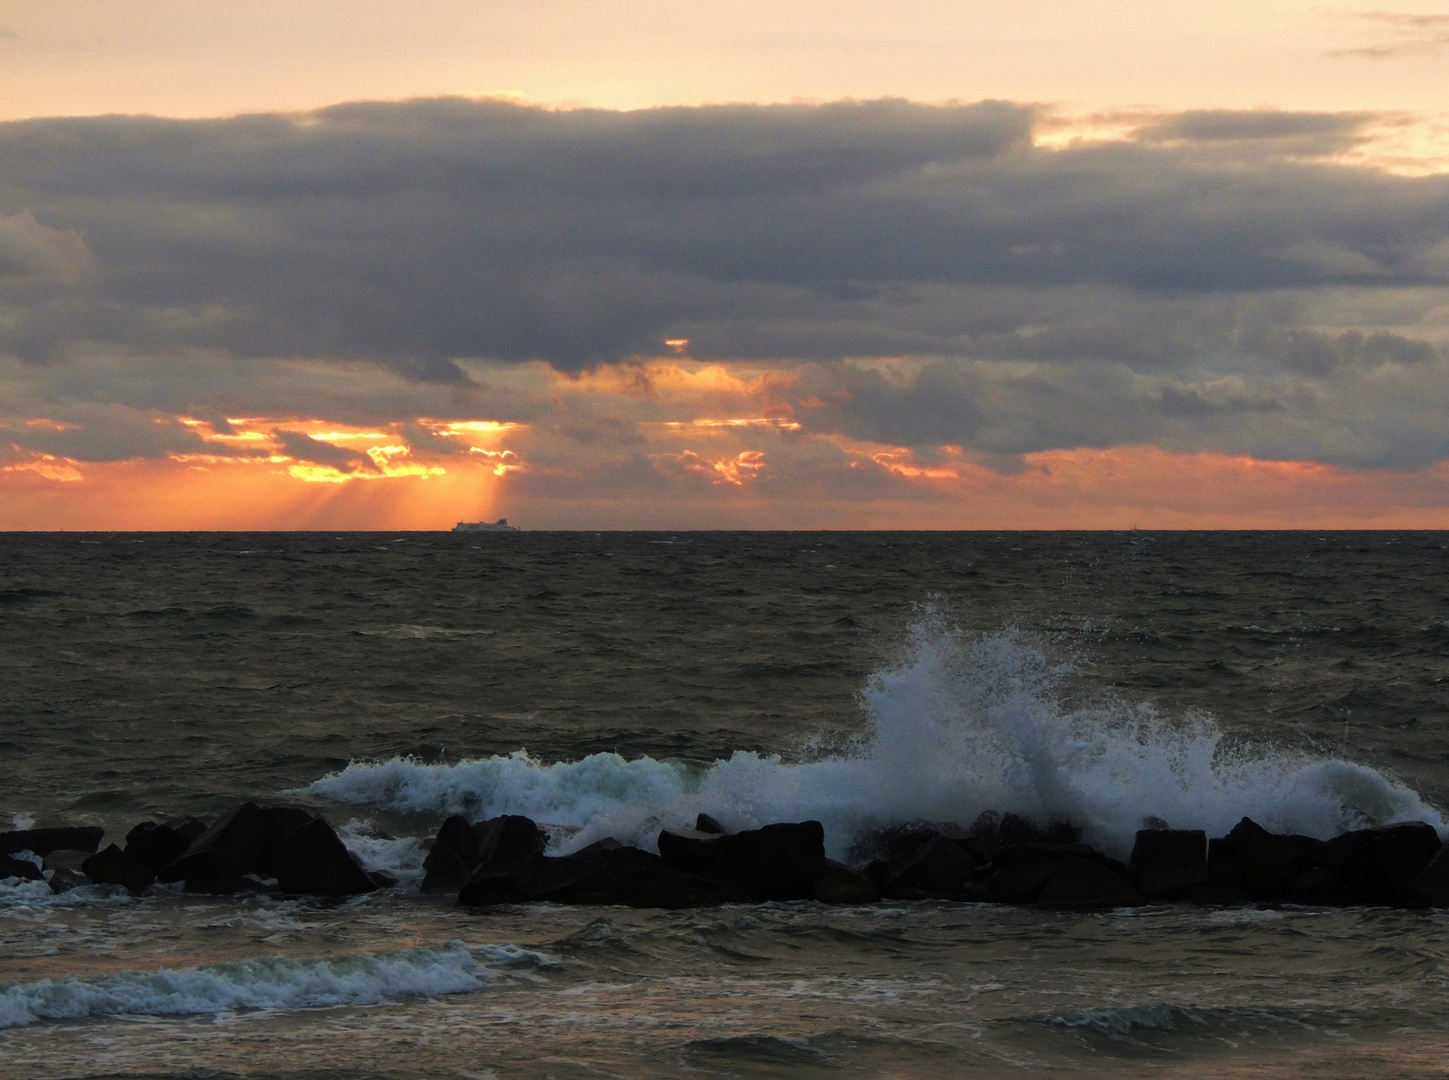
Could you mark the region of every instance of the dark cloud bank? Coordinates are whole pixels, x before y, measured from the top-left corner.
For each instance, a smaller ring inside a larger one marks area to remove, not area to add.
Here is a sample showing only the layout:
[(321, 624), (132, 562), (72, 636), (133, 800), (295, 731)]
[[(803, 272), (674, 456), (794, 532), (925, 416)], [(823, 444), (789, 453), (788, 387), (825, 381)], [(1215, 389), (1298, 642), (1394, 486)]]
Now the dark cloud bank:
[[(732, 106), (617, 113), (449, 99), (343, 105), (310, 114), (186, 122), (122, 116), (0, 124), (0, 351), (35, 369), (62, 369), (87, 349), (156, 357), (370, 361), (421, 385), (466, 381), (459, 359), (543, 360), (564, 371), (661, 352), (663, 338), (690, 338), (693, 357), (792, 364), (820, 402), (811, 424), (908, 445), (954, 442), (991, 454), (1133, 441), (1359, 464), (1414, 466), (1449, 456), (1440, 334), (1449, 329), (1449, 177), (1407, 177), (1333, 164), (1327, 156), (1355, 145), (1371, 115), (1194, 111), (1146, 122), (1131, 139), (1051, 151), (1032, 146), (1033, 109), (999, 101), (944, 108), (889, 101), (808, 106)], [(890, 355), (920, 358), (896, 374), (849, 361)]]

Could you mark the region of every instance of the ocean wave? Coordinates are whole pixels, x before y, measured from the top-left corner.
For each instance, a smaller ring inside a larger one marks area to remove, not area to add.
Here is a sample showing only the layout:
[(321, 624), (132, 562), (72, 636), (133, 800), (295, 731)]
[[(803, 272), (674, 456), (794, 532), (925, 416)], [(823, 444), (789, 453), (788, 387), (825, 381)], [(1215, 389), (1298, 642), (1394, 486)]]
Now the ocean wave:
[(105, 978), (45, 980), (31, 983), (0, 983), (0, 1029), (103, 1015), (137, 1015), (156, 1016), (224, 1013), (241, 1009), (289, 1010), (344, 1005), (366, 1005), (406, 998), (435, 996), (480, 990), (503, 970), (547, 966), (548, 958), (513, 945), (472, 947), (456, 940), (443, 949), (416, 949), (384, 956), (358, 955), (318, 961), (300, 961), (279, 957), (177, 970), (165, 969), (148, 973), (127, 972)]
[(513, 812), (567, 828), (554, 843), (560, 852), (608, 835), (651, 848), (661, 826), (689, 824), (703, 810), (735, 830), (777, 821), (817, 819), (825, 825), (828, 853), (840, 858), (860, 829), (915, 819), (969, 822), (986, 809), (1077, 823), (1088, 842), (1124, 858), (1147, 817), (1221, 836), (1246, 814), (1269, 829), (1327, 838), (1350, 828), (1421, 819), (1446, 832), (1439, 814), (1412, 791), (1372, 768), (1351, 762), (1230, 743), (1210, 717), (1165, 718), (1149, 707), (1116, 702), (1069, 709), (1059, 690), (1071, 668), (1053, 662), (1041, 648), (1011, 631), (971, 637), (930, 609), (910, 630), (896, 660), (871, 678), (862, 693), (865, 727), (845, 750), (799, 761), (743, 750), (707, 766), (605, 753), (554, 763), (537, 762), (522, 751), (447, 765), (397, 758), (382, 762), (357, 762), (306, 787), (304, 793), (344, 804), (439, 815), (459, 813), (478, 818)]

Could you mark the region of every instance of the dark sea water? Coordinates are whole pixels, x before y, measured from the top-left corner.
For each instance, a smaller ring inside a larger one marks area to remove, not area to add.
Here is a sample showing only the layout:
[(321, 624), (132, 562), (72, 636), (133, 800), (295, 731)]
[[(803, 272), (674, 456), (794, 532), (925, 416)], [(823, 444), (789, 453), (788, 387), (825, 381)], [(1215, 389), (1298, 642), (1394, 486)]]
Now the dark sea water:
[(0, 534), (0, 825), (101, 824), (115, 840), (140, 819), (214, 814), (244, 798), (300, 801), (328, 815), (368, 866), (396, 874), (397, 888), (341, 904), (157, 893), (135, 900), (96, 886), (53, 898), (43, 884), (0, 883), (0, 1076), (498, 1077), (1113, 1075), (1148, 1070), (1171, 1076), (1449, 1076), (1449, 913), (1369, 909), (1152, 907), (1088, 915), (949, 903), (775, 904), (674, 912), (536, 905), (467, 912), (418, 893), (421, 844), (447, 814), (525, 813), (548, 825), (560, 852), (608, 835), (650, 847), (659, 829), (709, 811), (732, 828), (815, 817), (838, 857), (859, 829), (911, 818), (968, 821), (985, 808), (1071, 817), (1093, 844), (1121, 856), (1147, 814), (1219, 836), (1246, 813), (1269, 828), (1326, 836), (1369, 822), (1424, 819), (1449, 833), (1449, 533)]

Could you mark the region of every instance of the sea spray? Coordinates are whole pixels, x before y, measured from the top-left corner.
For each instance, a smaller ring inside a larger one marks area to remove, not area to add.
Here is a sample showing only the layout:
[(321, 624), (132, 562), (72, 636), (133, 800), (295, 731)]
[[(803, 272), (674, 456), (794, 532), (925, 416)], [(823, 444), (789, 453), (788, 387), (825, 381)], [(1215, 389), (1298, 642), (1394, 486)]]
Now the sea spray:
[(938, 610), (927, 608), (909, 630), (894, 660), (870, 678), (861, 695), (864, 725), (845, 750), (793, 762), (743, 749), (706, 767), (599, 752), (574, 761), (541, 764), (522, 752), (443, 765), (398, 758), (378, 763), (356, 763), (307, 787), (306, 792), (341, 803), (434, 814), (460, 813), (477, 818), (513, 812), (577, 830), (556, 846), (567, 851), (607, 835), (651, 849), (660, 826), (688, 824), (704, 810), (733, 830), (811, 817), (824, 823), (828, 853), (839, 858), (862, 828), (915, 819), (969, 822), (986, 808), (1075, 822), (1088, 841), (1123, 858), (1149, 815), (1178, 828), (1200, 828), (1220, 836), (1246, 814), (1269, 829), (1327, 838), (1352, 827), (1422, 819), (1445, 831), (1440, 815), (1409, 790), (1369, 767), (1334, 759), (1228, 744), (1212, 718), (1199, 715), (1170, 721), (1150, 707), (1109, 700), (1072, 708), (1065, 705), (1061, 685), (1072, 669), (1014, 630), (968, 636)]

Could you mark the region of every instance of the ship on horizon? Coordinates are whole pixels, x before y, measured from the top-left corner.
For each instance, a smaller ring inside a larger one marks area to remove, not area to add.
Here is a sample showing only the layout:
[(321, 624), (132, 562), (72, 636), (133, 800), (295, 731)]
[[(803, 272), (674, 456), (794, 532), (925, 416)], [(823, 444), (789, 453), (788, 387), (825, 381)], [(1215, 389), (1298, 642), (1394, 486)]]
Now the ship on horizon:
[(519, 527), (509, 525), (506, 518), (501, 518), (494, 522), (458, 522), (451, 532), (499, 532), (522, 531)]

